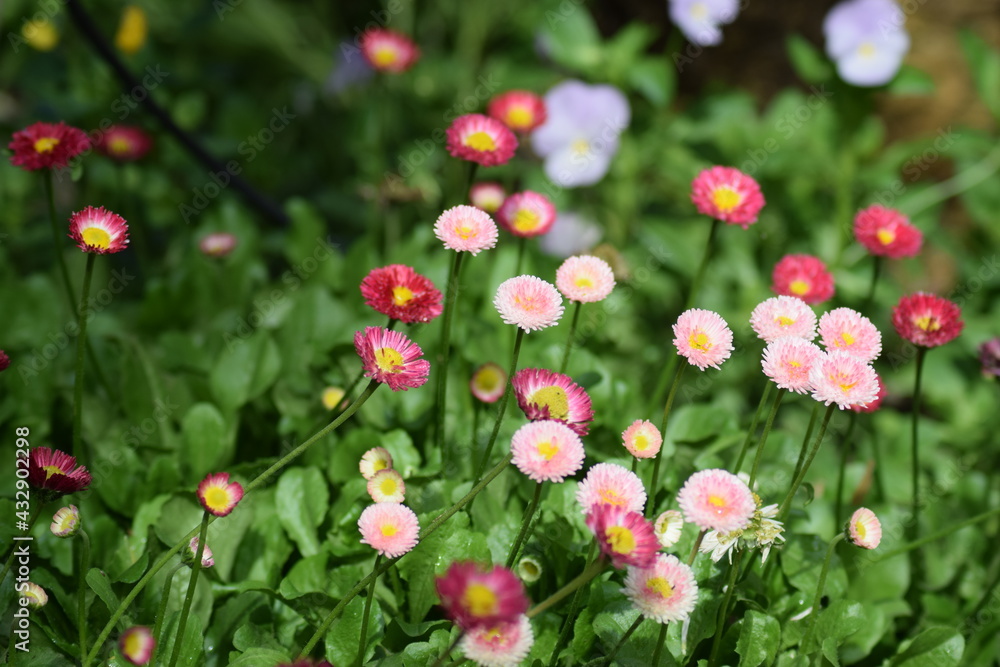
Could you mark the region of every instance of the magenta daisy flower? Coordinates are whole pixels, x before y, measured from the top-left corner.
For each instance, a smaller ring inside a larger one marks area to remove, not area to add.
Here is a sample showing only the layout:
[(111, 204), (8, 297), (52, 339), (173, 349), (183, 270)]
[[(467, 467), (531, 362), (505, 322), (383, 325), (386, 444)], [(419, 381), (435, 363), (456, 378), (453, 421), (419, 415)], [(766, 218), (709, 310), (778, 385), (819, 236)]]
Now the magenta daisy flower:
[(494, 403), (501, 398), (506, 388), (507, 373), (499, 364), (488, 362), (479, 367), (474, 373), (470, 381), (470, 390), (477, 399), (485, 403)]
[(122, 126), (114, 125), (99, 134), (96, 144), (97, 149), (104, 154), (119, 162), (127, 162), (139, 160), (147, 154), (153, 145), (150, 135), (141, 128), (134, 126)]
[(679, 541), (681, 537), (684, 523), (683, 515), (678, 510), (667, 510), (659, 515), (654, 523), (654, 530), (661, 547), (667, 549), (671, 547)]
[(680, 562), (675, 555), (656, 554), (655, 561), (648, 567), (629, 567), (622, 591), (643, 616), (659, 623), (677, 622), (686, 620), (694, 609), (698, 598), (698, 588), (694, 574), (690, 567)]
[(623, 443), (628, 452), (637, 458), (654, 458), (660, 449), (662, 444), (662, 437), (657, 427), (647, 420), (635, 420), (622, 434)]
[(815, 338), (817, 321), (816, 315), (806, 303), (797, 297), (785, 296), (777, 296), (765, 300), (758, 305), (751, 314), (750, 323), (758, 337), (769, 343), (781, 337), (790, 336), (811, 340)]
[(717, 166), (701, 171), (693, 181), (691, 198), (700, 213), (733, 225), (740, 225), (744, 230), (757, 221), (758, 214), (765, 204), (765, 200), (757, 183), (753, 178), (734, 168)]
[(481, 667), (515, 667), (522, 664), (527, 657), (534, 642), (533, 630), (527, 616), (522, 614), (517, 620), (478, 627), (466, 633), (458, 646), (466, 658), (471, 660)]
[(359, 517), (358, 526), (362, 536), (361, 543), (369, 545), (380, 554), (392, 558), (397, 558), (413, 549), (419, 541), (419, 525), (417, 516), (411, 509), (401, 503), (383, 502), (368, 506)]
[(675, 338), (673, 342), (681, 356), (685, 357), (691, 365), (697, 366), (703, 371), (710, 366), (718, 369), (723, 361), (728, 359), (733, 349), (733, 334), (722, 317), (711, 311), (699, 309), (691, 309), (682, 313), (673, 327)]
[(427, 380), (430, 367), (429, 362), (420, 358), (422, 351), (420, 347), (408, 339), (404, 334), (381, 327), (366, 327), (364, 332), (359, 331), (355, 333), (354, 344), (357, 352), (363, 361), (364, 375), (380, 383), (387, 384), (394, 392), (422, 386)]
[(876, 204), (858, 212), (854, 220), (854, 233), (856, 240), (860, 243), (873, 255), (894, 258), (912, 257), (919, 253), (923, 238), (922, 234), (900, 211)]
[(436, 288), (431, 280), (415, 271), (412, 267), (400, 264), (395, 264), (374, 269), (361, 281), (360, 290), (366, 304), (378, 312), (405, 323), (428, 322), (440, 315), (443, 309), (441, 292)]
[(13, 134), (8, 147), (12, 154), (10, 158), (12, 164), (28, 171), (43, 169), (60, 168), (68, 166), (70, 160), (90, 148), (90, 140), (82, 130), (66, 125), (63, 121), (56, 124), (37, 122)]
[(493, 303), (505, 323), (515, 325), (527, 332), (538, 330), (555, 325), (562, 316), (564, 309), (561, 296), (553, 285), (537, 277), (529, 275), (522, 275), (504, 281), (498, 288)]
[(35, 489), (44, 500), (52, 500), (59, 497), (87, 489), (93, 480), (85, 466), (77, 466), (76, 458), (58, 450), (54, 450), (47, 447), (37, 447), (30, 450), (28, 465), (28, 484)]
[(451, 156), (474, 162), (486, 167), (501, 165), (507, 163), (515, 154), (518, 144), (516, 136), (503, 122), (480, 114), (468, 114), (456, 118), (446, 131), (446, 148)]
[(488, 213), (473, 206), (459, 205), (444, 211), (437, 220), (434, 227), (435, 236), (442, 241), (446, 248), (457, 251), (468, 251), (474, 256), (483, 250), (495, 247), (498, 236), (497, 226)]
[(795, 337), (784, 337), (771, 341), (764, 350), (762, 360), (763, 373), (779, 387), (800, 394), (808, 394), (812, 388), (810, 377), (812, 367), (824, 354), (818, 346), (807, 340)]
[(506, 198), (497, 212), (497, 219), (501, 226), (516, 236), (524, 238), (529, 238), (545, 234), (551, 229), (556, 217), (556, 208), (548, 198), (543, 195), (533, 191), (523, 191), (511, 195)]
[(467, 632), (478, 628), (494, 626), (501, 623), (515, 622), (528, 609), (528, 601), (521, 580), (509, 570), (500, 566), (488, 566), (469, 561), (457, 561), (452, 564), (444, 575), (437, 578), (435, 582), (436, 589), (446, 614), (454, 623)]
[(512, 131), (525, 133), (530, 132), (543, 124), (547, 117), (545, 102), (539, 95), (525, 90), (511, 90), (496, 96), (490, 102), (488, 106), (488, 115), (505, 123)]
[(602, 553), (610, 557), (614, 567), (620, 569), (626, 566), (648, 567), (652, 562), (659, 546), (652, 523), (643, 517), (641, 513), (628, 510), (621, 506), (601, 504), (594, 507), (586, 518), (587, 525), (593, 532)]
[(576, 498), (584, 514), (590, 514), (600, 505), (609, 505), (623, 508), (629, 511), (642, 513), (647, 497), (643, 483), (636, 474), (620, 465), (609, 463), (598, 463), (590, 468), (585, 478), (579, 483), (576, 493)]
[(780, 295), (799, 297), (808, 304), (821, 303), (833, 297), (835, 291), (833, 275), (828, 270), (825, 264), (818, 257), (802, 254), (792, 254), (784, 256), (775, 266), (772, 273), (772, 291)]
[(407, 36), (395, 31), (383, 28), (375, 28), (366, 31), (362, 36), (360, 45), (362, 54), (365, 59), (372, 68), (378, 71), (396, 74), (406, 71), (417, 61), (420, 55), (420, 51), (413, 41)]
[(119, 638), (118, 647), (121, 654), (131, 665), (147, 665), (152, 656), (156, 642), (152, 632), (148, 627), (140, 626), (134, 626), (125, 631)]
[(232, 512), (243, 497), (244, 493), (242, 485), (237, 482), (229, 482), (229, 473), (217, 473), (207, 475), (197, 488), (197, 495), (200, 503), (207, 512), (220, 517), (226, 516)]
[(873, 368), (864, 361), (846, 352), (834, 351), (822, 355), (813, 366), (810, 377), (813, 398), (827, 405), (835, 402), (841, 410), (858, 405), (866, 405), (877, 398), (879, 389), (877, 376)]
[(66, 538), (75, 536), (81, 525), (80, 514), (78, 508), (73, 505), (60, 508), (54, 515), (50, 526), (50, 530), (55, 537)]
[(590, 256), (575, 256), (566, 259), (557, 270), (556, 277), (556, 285), (560, 292), (570, 301), (582, 302), (597, 302), (606, 298), (611, 292), (615, 285), (614, 275), (611, 266), (601, 258)]
[(750, 489), (739, 477), (727, 471), (719, 469), (709, 469), (694, 473), (685, 483), (678, 494), (677, 500), (686, 520), (704, 530), (715, 530), (721, 533), (728, 533), (744, 529), (749, 525), (756, 510), (756, 502)]
[(580, 469), (585, 457), (584, 448), (579, 436), (562, 422), (548, 420), (530, 422), (524, 425), (513, 435), (511, 444), (512, 462), (521, 472), (536, 482), (548, 481), (560, 482)]
[(517, 372), (512, 381), (512, 386), (518, 405), (529, 420), (554, 420), (563, 422), (581, 436), (587, 435), (594, 415), (590, 398), (584, 389), (572, 381), (569, 376), (539, 368), (526, 368)]
[(872, 362), (880, 355), (882, 347), (881, 334), (868, 318), (849, 308), (838, 308), (824, 314), (819, 321), (819, 334), (822, 342), (828, 351), (836, 350), (846, 352), (866, 362)]
[(125, 250), (129, 243), (127, 223), (122, 217), (101, 207), (95, 207), (91, 206), (73, 214), (70, 218), (70, 230), (68, 234), (83, 252), (102, 254), (116, 253)]
[(365, 452), (361, 458), (359, 466), (361, 473), (366, 480), (370, 480), (374, 475), (380, 471), (393, 468), (393, 461), (391, 455), (384, 447), (375, 447)]
[(377, 472), (367, 480), (367, 491), (375, 503), (402, 503), (405, 498), (405, 484), (400, 473), (391, 469), (385, 469)]
[(506, 193), (502, 185), (496, 182), (480, 182), (471, 186), (469, 193), (469, 197), (471, 205), (482, 210), (488, 214), (492, 214), (496, 213), (503, 203), (506, 197)]
[(878, 547), (882, 536), (882, 530), (880, 522), (876, 515), (869, 509), (861, 507), (854, 512), (848, 523), (848, 537), (853, 544), (866, 549), (874, 549)]
[(898, 334), (904, 339), (916, 345), (929, 348), (939, 346), (951, 341), (958, 336), (964, 327), (959, 306), (953, 302), (929, 293), (918, 292), (910, 295), (903, 296), (893, 309), (892, 322)]

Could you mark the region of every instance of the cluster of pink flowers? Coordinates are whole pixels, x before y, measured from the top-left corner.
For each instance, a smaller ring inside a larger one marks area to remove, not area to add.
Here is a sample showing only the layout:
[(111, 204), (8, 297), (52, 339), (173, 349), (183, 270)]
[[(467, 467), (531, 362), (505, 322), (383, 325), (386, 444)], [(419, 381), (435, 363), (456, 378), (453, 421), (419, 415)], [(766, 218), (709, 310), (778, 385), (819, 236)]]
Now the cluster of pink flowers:
[(405, 496), (405, 484), (401, 474), (393, 468), (392, 455), (384, 447), (375, 447), (365, 452), (359, 463), (360, 472), (367, 481), (367, 490), (374, 503), (364, 510), (358, 520), (359, 530), (362, 536), (361, 543), (369, 545), (381, 555), (396, 558), (412, 550), (417, 544), (419, 537), (419, 524), (416, 514), (403, 503)]

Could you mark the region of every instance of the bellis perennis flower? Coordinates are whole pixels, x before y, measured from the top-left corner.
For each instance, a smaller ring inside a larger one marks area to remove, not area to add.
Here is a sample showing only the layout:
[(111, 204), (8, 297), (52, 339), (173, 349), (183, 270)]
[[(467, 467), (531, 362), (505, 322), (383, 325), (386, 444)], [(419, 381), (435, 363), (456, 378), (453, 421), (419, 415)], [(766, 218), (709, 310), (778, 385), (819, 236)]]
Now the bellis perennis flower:
[(374, 269), (361, 281), (360, 290), (366, 304), (378, 312), (405, 323), (428, 322), (440, 315), (443, 309), (441, 292), (437, 290), (431, 280), (418, 273), (410, 265), (394, 264), (388, 266)]
[(508, 667), (521, 665), (527, 657), (534, 642), (533, 630), (527, 617), (523, 614), (513, 621), (483, 626), (470, 631), (463, 636), (459, 648), (465, 656), (481, 667)]
[(813, 398), (827, 405), (835, 402), (840, 409), (847, 409), (853, 406), (864, 406), (876, 399), (879, 391), (877, 376), (873, 368), (862, 360), (846, 352), (834, 351), (822, 355), (813, 366), (810, 373)]
[(745, 229), (757, 221), (758, 214), (765, 204), (765, 200), (757, 183), (753, 178), (732, 167), (715, 166), (699, 173), (692, 185), (691, 198), (700, 213), (733, 225), (738, 225)]
[(873, 362), (881, 354), (881, 334), (868, 318), (849, 308), (838, 308), (824, 314), (819, 321), (819, 335), (827, 351), (839, 351), (846, 352), (866, 362)]
[(587, 526), (593, 531), (601, 552), (611, 559), (613, 566), (620, 569), (629, 565), (647, 568), (652, 562), (659, 547), (653, 525), (638, 512), (630, 511), (621, 506), (600, 504), (595, 506), (586, 518)]
[(611, 267), (605, 260), (592, 256), (576, 256), (568, 258), (557, 270), (556, 277), (556, 285), (559, 290), (568, 300), (582, 303), (599, 302), (609, 296), (615, 285), (614, 273)]
[(500, 566), (488, 566), (466, 561), (452, 563), (445, 575), (437, 578), (435, 584), (438, 595), (447, 616), (457, 625), (466, 632), (503, 623), (517, 622), (520, 616), (527, 610), (528, 600), (525, 595), (522, 582), (509, 570)]
[(122, 162), (127, 162), (139, 160), (147, 154), (152, 146), (152, 141), (148, 133), (141, 128), (133, 126), (123, 126), (115, 125), (100, 133), (96, 146), (99, 151), (117, 161)]
[(759, 304), (751, 314), (750, 323), (758, 337), (769, 343), (779, 338), (791, 336), (807, 340), (815, 339), (817, 320), (816, 315), (806, 303), (797, 297), (785, 296), (779, 296), (767, 299)]
[(903, 296), (893, 310), (892, 319), (895, 329), (902, 338), (916, 345), (927, 348), (939, 346), (951, 341), (959, 335), (964, 327), (959, 306), (951, 301), (931, 294), (919, 292), (914, 294)]
[(799, 298), (808, 304), (817, 304), (832, 298), (834, 294), (834, 283), (832, 274), (827, 270), (826, 266), (819, 258), (809, 255), (786, 255), (775, 266), (772, 275), (772, 291), (779, 295), (794, 296)]
[(446, 148), (451, 156), (476, 163), (485, 167), (497, 166), (507, 163), (514, 155), (518, 146), (517, 138), (509, 128), (500, 121), (480, 114), (469, 114), (457, 117), (446, 131)]
[(580, 469), (584, 460), (584, 448), (579, 436), (563, 423), (554, 420), (528, 422), (513, 435), (511, 444), (512, 462), (521, 472), (536, 482), (548, 481), (560, 482)]
[(507, 372), (498, 364), (491, 362), (484, 363), (474, 372), (470, 382), (470, 390), (477, 399), (485, 403), (494, 403), (501, 398), (506, 388)]
[(562, 316), (564, 309), (561, 296), (553, 285), (537, 277), (529, 275), (522, 275), (504, 281), (497, 290), (493, 303), (505, 323), (515, 325), (527, 332), (543, 329), (555, 325)]
[(409, 508), (399, 503), (381, 502), (369, 506), (363, 511), (358, 521), (358, 526), (362, 536), (361, 543), (369, 545), (380, 554), (392, 558), (399, 557), (413, 549), (418, 542), (419, 526), (416, 514)]
[(503, 122), (512, 130), (516, 132), (530, 132), (545, 122), (547, 115), (544, 99), (534, 93), (523, 90), (511, 90), (494, 97), (488, 105), (488, 115)]
[(503, 187), (500, 183), (492, 182), (480, 182), (471, 186), (469, 196), (471, 205), (484, 211), (491, 214), (495, 213), (503, 203), (506, 197), (505, 191)]
[(722, 362), (728, 359), (733, 349), (733, 334), (722, 317), (711, 311), (700, 309), (691, 309), (682, 313), (673, 327), (674, 338), (673, 343), (681, 356), (685, 357), (690, 364), (704, 371), (709, 367), (719, 368)]
[(733, 474), (721, 469), (710, 469), (694, 473), (685, 483), (678, 494), (677, 501), (687, 521), (693, 523), (703, 530), (716, 530), (722, 534), (744, 529), (750, 522), (756, 509), (756, 502), (751, 491), (741, 479)]
[(156, 641), (150, 628), (143, 626), (134, 626), (125, 631), (119, 638), (118, 647), (122, 656), (132, 665), (147, 665), (152, 656), (153, 651), (156, 645)]
[(442, 241), (446, 248), (457, 251), (468, 251), (474, 256), (483, 250), (495, 247), (498, 236), (498, 230), (496, 224), (487, 212), (473, 206), (459, 205), (443, 212), (436, 221), (434, 228), (435, 236)]
[(647, 497), (643, 483), (635, 473), (619, 465), (611, 463), (598, 463), (590, 468), (585, 478), (579, 483), (576, 493), (576, 498), (581, 507), (581, 511), (586, 514), (592, 514), (600, 504), (621, 507), (632, 512), (642, 513)]
[(58, 450), (54, 450), (47, 447), (36, 447), (30, 451), (28, 464), (28, 483), (36, 490), (43, 499), (50, 500), (69, 494), (84, 490), (91, 484), (92, 478), (86, 467), (77, 465), (76, 458)]
[(882, 530), (880, 522), (875, 514), (869, 509), (863, 507), (857, 509), (849, 520), (847, 532), (849, 540), (854, 544), (865, 549), (874, 549), (878, 547), (882, 536)]
[(497, 219), (503, 227), (516, 236), (524, 238), (529, 238), (546, 234), (551, 228), (556, 218), (556, 209), (550, 200), (545, 196), (533, 191), (524, 191), (513, 194), (506, 198), (497, 212)]
[(242, 485), (237, 482), (229, 482), (229, 473), (215, 473), (207, 476), (198, 486), (197, 495), (200, 503), (207, 512), (220, 517), (226, 516), (232, 512), (243, 497), (244, 493)]
[(622, 591), (643, 616), (659, 623), (685, 621), (694, 609), (698, 598), (698, 588), (694, 574), (690, 567), (683, 563), (674, 555), (658, 554), (649, 567), (629, 567)]
[(429, 362), (421, 358), (422, 350), (402, 333), (379, 327), (366, 327), (364, 332), (359, 331), (355, 333), (354, 346), (364, 365), (364, 375), (380, 383), (386, 384), (394, 391), (406, 390), (419, 387), (426, 383), (430, 367)]
[(420, 53), (419, 49), (409, 37), (392, 30), (381, 28), (367, 30), (362, 37), (360, 45), (362, 54), (371, 67), (378, 71), (396, 74), (406, 71), (418, 60)]
[(14, 133), (8, 147), (12, 151), (11, 164), (30, 171), (42, 169), (62, 168), (68, 166), (70, 160), (90, 148), (90, 141), (83, 131), (63, 123), (53, 124), (38, 122), (20, 131)]
[(915, 256), (920, 250), (923, 238), (922, 234), (900, 211), (875, 204), (861, 211), (856, 216), (854, 222), (854, 236), (872, 255), (899, 258)]
[(517, 371), (511, 383), (518, 405), (528, 419), (535, 420), (556, 420), (564, 423), (580, 436), (587, 435), (594, 415), (590, 398), (584, 389), (575, 383), (567, 375), (537, 368), (528, 368)]
[(91, 206), (73, 214), (70, 219), (70, 230), (68, 236), (73, 239), (81, 250), (88, 253), (107, 254), (121, 252), (127, 248), (129, 241), (127, 223), (122, 217), (101, 207), (95, 207)]

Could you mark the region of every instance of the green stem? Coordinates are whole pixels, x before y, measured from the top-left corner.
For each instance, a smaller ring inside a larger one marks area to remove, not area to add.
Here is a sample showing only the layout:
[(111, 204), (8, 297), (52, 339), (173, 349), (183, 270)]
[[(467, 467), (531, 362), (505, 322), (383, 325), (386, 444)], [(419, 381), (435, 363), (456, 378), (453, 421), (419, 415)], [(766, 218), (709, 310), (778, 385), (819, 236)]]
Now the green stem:
[[(576, 590), (571, 601), (569, 611), (564, 620), (562, 629), (555, 647), (550, 658), (550, 667), (554, 667), (558, 661), (558, 656), (569, 640), (569, 636), (573, 628), (582, 598), (583, 589), (581, 588)], [(600, 556), (597, 543), (596, 541), (591, 541), (586, 560), (585, 569), (593, 564)]]
[(869, 429), (869, 440), (872, 450), (872, 455), (874, 462), (874, 481), (879, 500), (884, 502), (886, 498), (886, 493), (882, 473), (883, 469), (882, 462), (881, 449), (878, 438), (878, 432), (874, 429)]
[(731, 469), (735, 473), (739, 473), (746, 455), (749, 449), (749, 445), (755, 434), (759, 419), (770, 393), (772, 386), (772, 382), (767, 382), (753, 417), (737, 459)]
[(987, 586), (985, 592), (971, 612), (965, 615), (968, 618), (975, 619), (986, 604), (992, 599), (994, 591), (1000, 582), (1000, 568), (998, 568), (991, 581)]
[(187, 622), (202, 565), (202, 558), (206, 544), (207, 532), (211, 516), (208, 511), (204, 511), (202, 519), (195, 558), (191, 566), (191, 573), (188, 588), (182, 608), (174, 638), (174, 644), (168, 666), (174, 667), (177, 663), (184, 642), (183, 640)]
[(441, 667), (455, 649), (465, 634), (461, 629), (456, 637), (449, 646), (436, 660), (431, 667)]
[(524, 334), (524, 329), (518, 328), (515, 339), (511, 363), (508, 374), (504, 393), (500, 400), (497, 416), (493, 429), (482, 459), (477, 469), (474, 482), (478, 482), (489, 461), (512, 391), (512, 380), (517, 370), (518, 358)]
[(156, 665), (156, 655), (161, 645), (162, 638), (161, 633), (167, 611), (168, 604), (173, 578), (177, 571), (186, 565), (183, 562), (178, 564), (167, 573), (165, 580), (161, 599), (154, 625), (153, 634), (155, 641), (148, 665)]
[(86, 597), (86, 586), (85, 581), (90, 565), (90, 542), (89, 537), (85, 530), (81, 529), (77, 534), (79, 538), (80, 552), (78, 578), (78, 600), (77, 610), (79, 643), (81, 655), (85, 655), (87, 651), (87, 630), (86, 607), (85, 601)]
[(818, 582), (816, 593), (814, 597), (811, 615), (812, 617), (807, 632), (800, 645), (801, 649), (805, 651), (808, 644), (814, 633), (817, 624), (817, 620), (820, 610), (820, 606), (830, 563), (836, 546), (841, 540), (845, 538), (845, 534), (842, 530), (831, 540), (828, 546)]
[(87, 326), (86, 306), (93, 274), (93, 269), (97, 253), (87, 253), (87, 258), (81, 299), (78, 312), (79, 330), (77, 341), (73, 412), (73, 421), (72, 444), (69, 453), (83, 459), (83, 451), (81, 445), (82, 402), (85, 359), (86, 330)]
[(825, 436), (828, 425), (834, 411), (837, 407), (837, 403), (831, 403), (828, 407), (821, 423), (819, 431), (815, 440), (802, 466), (781, 506), (778, 516), (779, 521), (783, 520), (790, 509), (794, 496), (805, 477), (812, 462), (816, 455)]
[[(0, 574), (0, 585), (3, 581), (10, 570), (16, 554), (16, 548), (17, 540), (12, 540), (9, 553), (2, 571)], [(28, 524), (27, 528), (22, 532), (29, 536), (41, 513), (45, 503), (41, 502), (36, 509), (34, 515), (29, 518)]]
[(569, 582), (564, 587), (542, 602), (529, 609), (526, 614), (528, 618), (532, 618), (542, 613), (559, 602), (567, 596), (590, 581), (604, 570), (608, 563), (603, 558), (599, 558), (585, 569), (582, 573)]
[(797, 461), (793, 473), (793, 479), (798, 476), (804, 462), (815, 426), (818, 418), (820, 405), (817, 401), (814, 406), (802, 443)]
[(852, 411), (850, 417), (849, 425), (841, 444), (841, 456), (837, 482), (835, 502), (835, 526), (839, 527), (843, 525), (842, 522), (843, 517), (842, 512), (846, 473), (846, 467), (850, 453), (853, 448), (853, 442), (851, 438), (857, 419), (858, 413)]
[(707, 239), (703, 256), (694, 278), (690, 292), (685, 306), (685, 310), (692, 308), (696, 300), (706, 269), (711, 257), (716, 236), (721, 223), (719, 219), (713, 219), (711, 228)]
[(648, 516), (652, 516), (655, 508), (655, 499), (658, 489), (659, 472), (664, 450), (666, 447), (666, 431), (669, 416), (681, 379), (688, 364), (682, 362), (678, 367), (674, 380), (669, 392), (664, 408), (662, 417), (660, 430), (662, 435), (663, 442), (655, 458), (651, 481), (649, 489), (649, 500), (647, 510)]
[(527, 536), (531, 522), (539, 503), (542, 489), (542, 483), (538, 482), (535, 486), (533, 497), (529, 505), (524, 514), (522, 525), (508, 555), (505, 567), (510, 570), (518, 555), (521, 546)]
[(925, 190), (908, 200), (904, 208), (907, 215), (912, 218), (923, 211), (967, 190), (987, 180), (1000, 169), (1000, 144), (985, 157), (981, 161), (970, 167), (963, 169), (955, 176), (950, 179)]
[[(645, 619), (641, 612), (634, 622), (622, 636), (612, 649), (604, 658), (599, 661), (600, 664), (610, 664), (620, 650)], [(666, 627), (665, 623), (663, 627)]]
[(652, 664), (653, 667), (659, 667), (660, 660), (664, 647), (668, 625), (665, 623), (661, 625), (656, 647), (653, 655)]
[(518, 237), (517, 246), (517, 259), (513, 276), (520, 276), (525, 254), (527, 238), (522, 236), (523, 237)]
[(450, 358), (450, 333), (457, 295), (464, 252), (455, 252), (448, 280), (442, 323), (441, 337), (439, 350), (438, 379), (437, 386), (435, 432), (438, 446), (444, 451), (445, 435), (445, 410), (448, 374), (448, 369)]
[(762, 457), (763, 451), (780, 404), (786, 392), (785, 388), (779, 388), (774, 400), (758, 446), (752, 466), (749, 479), (748, 486), (752, 489)]
[(1000, 514), (1000, 508), (993, 509), (961, 522), (949, 526), (915, 541), (888, 552), (881, 554), (870, 562), (875, 563), (880, 562), (899, 555), (919, 548), (924, 545), (941, 539), (963, 528), (979, 523), (999, 514)]
[(709, 667), (713, 667), (717, 662), (718, 655), (725, 627), (725, 623), (728, 617), (729, 609), (736, 583), (736, 577), (739, 572), (743, 551), (737, 551), (734, 561), (730, 566), (729, 575), (724, 598), (719, 610), (716, 632), (713, 641), (709, 662)]
[[(918, 435), (918, 428), (921, 403), (921, 389), (923, 369), (927, 348), (917, 347), (915, 387), (912, 410), (911, 433), (911, 462), (912, 494), (911, 505), (912, 521), (909, 532), (908, 539), (912, 541), (919, 539), (920, 534), (919, 517), (920, 513), (919, 492), (919, 473), (920, 469)], [(913, 574), (910, 581), (914, 583), (922, 579), (922, 559), (919, 551), (913, 551), (911, 557), (911, 570)]]
[(44, 181), (50, 221), (52, 228), (54, 244), (54, 250), (68, 299), (72, 309), (78, 304), (72, 285), (67, 265), (60, 247), (66, 237), (65, 232), (60, 230), (55, 205), (52, 169), (46, 169)]
[(873, 270), (868, 292), (861, 310), (863, 312), (867, 312), (873, 302), (879, 277), (881, 270), (883, 261), (881, 256), (873, 256)]
[(662, 403), (670, 378), (676, 371), (677, 364), (682, 363), (680, 355), (672, 355), (663, 366), (655, 387), (653, 391), (650, 395), (649, 403), (647, 404), (645, 412), (650, 413), (654, 411)]
[(565, 374), (573, 345), (574, 338), (582, 305), (582, 302), (576, 302), (570, 328), (563, 355), (560, 367), (560, 373)]
[(708, 530), (701, 530), (698, 535), (687, 560), (687, 564), (689, 567), (693, 566), (696, 557), (699, 549)]
[(379, 566), (382, 555), (378, 554), (375, 559), (373, 570), (373, 575), (369, 578), (371, 579), (368, 591), (368, 595), (365, 601), (360, 637), (358, 656), (358, 665), (363, 665), (365, 654), (370, 612), (375, 593), (375, 588), (378, 576), (375, 572)]

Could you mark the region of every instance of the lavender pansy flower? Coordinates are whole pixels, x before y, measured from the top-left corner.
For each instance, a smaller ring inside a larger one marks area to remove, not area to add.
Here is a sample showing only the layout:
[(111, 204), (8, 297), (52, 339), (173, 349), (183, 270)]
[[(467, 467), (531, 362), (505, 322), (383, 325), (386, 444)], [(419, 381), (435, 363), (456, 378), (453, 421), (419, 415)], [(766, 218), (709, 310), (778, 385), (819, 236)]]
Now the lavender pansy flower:
[(602, 238), (601, 228), (593, 222), (575, 213), (569, 212), (559, 212), (549, 232), (540, 237), (540, 246), (543, 252), (552, 256), (565, 258), (588, 251), (594, 247)]
[(836, 63), (838, 73), (845, 82), (858, 86), (871, 87), (885, 84), (895, 76), (909, 47), (909, 37), (904, 27), (904, 13), (893, 0), (848, 0), (833, 7), (824, 20), (823, 28), (827, 53)]
[(669, 0), (669, 13), (671, 21), (680, 29), (691, 43), (701, 46), (714, 46), (720, 44), (722, 39), (721, 25), (731, 23), (736, 17), (739, 11), (739, 0)]

